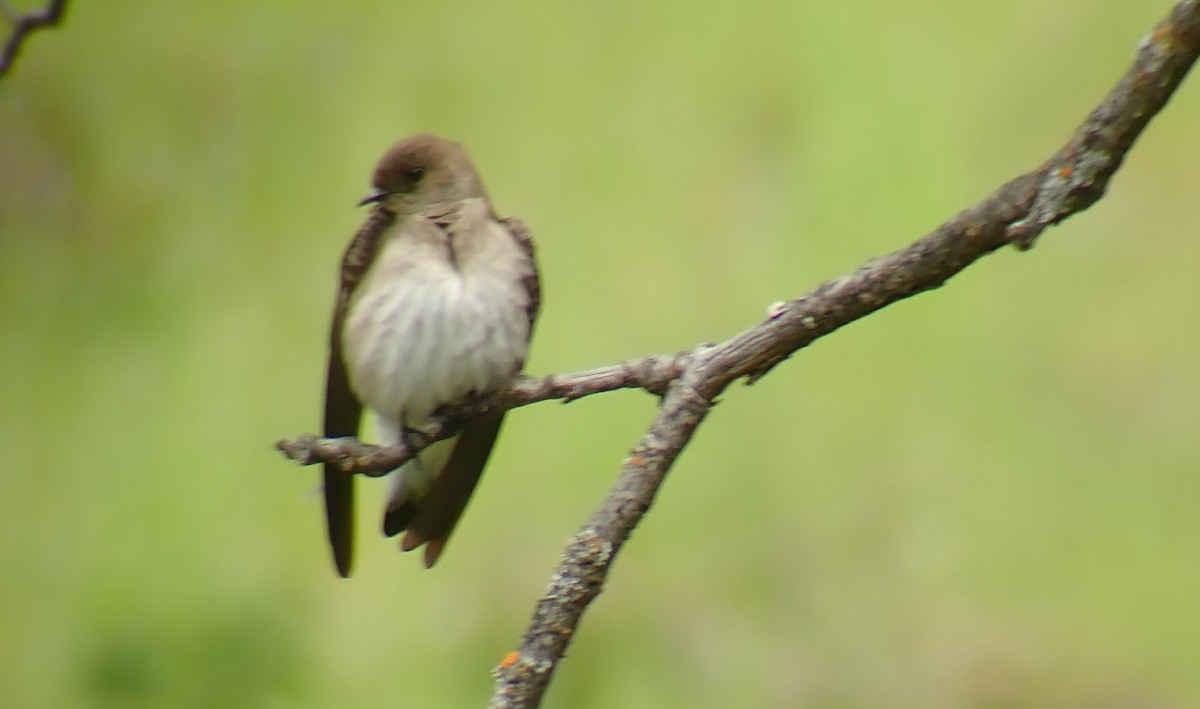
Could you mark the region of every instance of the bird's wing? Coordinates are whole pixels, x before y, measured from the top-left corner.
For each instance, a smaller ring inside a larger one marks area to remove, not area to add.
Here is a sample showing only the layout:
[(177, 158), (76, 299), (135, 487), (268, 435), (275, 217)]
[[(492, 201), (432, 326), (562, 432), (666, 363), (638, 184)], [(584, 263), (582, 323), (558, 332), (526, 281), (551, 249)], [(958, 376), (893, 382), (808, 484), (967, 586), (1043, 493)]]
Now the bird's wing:
[(520, 219), (514, 218), (505, 218), (500, 220), (516, 241), (529, 260), (530, 268), (523, 277), (523, 283), (528, 297), (527, 308), (527, 314), (529, 322), (529, 335), (531, 338), (534, 325), (540, 309), (541, 299), (541, 288), (539, 271), (536, 260), (536, 249), (530, 231)]
[[(357, 436), (363, 407), (351, 387), (343, 355), (342, 332), (352, 296), (370, 265), (385, 233), (395, 220), (395, 214), (379, 205), (371, 209), (367, 219), (355, 234), (343, 255), (338, 289), (330, 329), (323, 432), (326, 438)], [(349, 576), (352, 567), (354, 546), (354, 475), (343, 471), (335, 463), (324, 463), (323, 485), (328, 535), (337, 571), (343, 577)]]

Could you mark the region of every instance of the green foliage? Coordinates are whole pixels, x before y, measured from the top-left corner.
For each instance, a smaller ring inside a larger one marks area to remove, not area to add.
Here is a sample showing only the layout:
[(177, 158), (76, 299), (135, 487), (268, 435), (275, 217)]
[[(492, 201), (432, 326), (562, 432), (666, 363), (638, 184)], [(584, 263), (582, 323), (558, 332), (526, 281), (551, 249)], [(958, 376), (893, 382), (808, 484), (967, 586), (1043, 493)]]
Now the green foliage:
[[(405, 134), (432, 129), (468, 145), (501, 212), (525, 217), (539, 240), (546, 298), (529, 368), (538, 373), (575, 370), (726, 337), (761, 318), (767, 306), (905, 243), (1051, 153), (1115, 80), (1167, 4), (1086, 0), (978, 4), (939, 0), (911, 7), (884, 3), (156, 3), (73, 3), (63, 28), (36, 35), (0, 91), (0, 435), (6, 470), (0, 483), (0, 696), (13, 706), (146, 707), (480, 706), (490, 689), (488, 670), (514, 644), (564, 540), (591, 511), (654, 410), (651, 397), (629, 392), (515, 412), (473, 505), (437, 571), (427, 573), (375, 534), (378, 484), (363, 484), (362, 551), (354, 579), (335, 581), (324, 546), (314, 472), (291, 467), (270, 449), (274, 439), (316, 429), (335, 261), (361, 216), (353, 207), (382, 148)], [(965, 707), (1179, 706), (1200, 703), (1198, 443), (1196, 135), (1200, 95), (1194, 76), (1134, 150), (1105, 201), (1046, 235), (1031, 254), (997, 253), (938, 291), (878, 314), (803, 351), (754, 388), (734, 388), (684, 455), (584, 625), (548, 699), (558, 707), (764, 706)]]

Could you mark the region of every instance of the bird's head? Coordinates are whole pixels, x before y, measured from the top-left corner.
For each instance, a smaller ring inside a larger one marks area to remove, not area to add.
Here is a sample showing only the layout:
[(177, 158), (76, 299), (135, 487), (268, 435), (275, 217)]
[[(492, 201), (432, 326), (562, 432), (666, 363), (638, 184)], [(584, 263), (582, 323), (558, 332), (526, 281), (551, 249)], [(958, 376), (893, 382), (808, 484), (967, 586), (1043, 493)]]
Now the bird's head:
[(377, 164), (372, 179), (373, 189), (359, 204), (379, 203), (400, 214), (411, 214), (443, 204), (451, 203), (466, 199), (487, 197), (482, 184), (464, 149), (457, 143), (429, 134), (420, 134), (400, 141), (387, 150)]

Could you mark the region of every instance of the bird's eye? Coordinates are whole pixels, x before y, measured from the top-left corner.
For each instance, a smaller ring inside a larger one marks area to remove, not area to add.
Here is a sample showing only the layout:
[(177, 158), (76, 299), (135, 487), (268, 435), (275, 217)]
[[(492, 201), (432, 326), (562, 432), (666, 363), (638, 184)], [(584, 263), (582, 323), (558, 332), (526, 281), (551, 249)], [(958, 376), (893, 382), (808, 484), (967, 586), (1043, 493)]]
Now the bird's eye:
[(416, 183), (420, 181), (424, 174), (425, 170), (423, 166), (418, 165), (410, 167), (405, 170), (405, 175), (412, 183)]

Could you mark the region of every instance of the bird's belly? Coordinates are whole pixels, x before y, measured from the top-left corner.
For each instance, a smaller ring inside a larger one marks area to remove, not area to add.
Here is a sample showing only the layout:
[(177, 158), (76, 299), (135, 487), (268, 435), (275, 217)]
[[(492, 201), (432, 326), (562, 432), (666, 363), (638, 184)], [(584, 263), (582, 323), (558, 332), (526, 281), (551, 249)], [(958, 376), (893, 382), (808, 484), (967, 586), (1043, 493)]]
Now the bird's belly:
[(529, 326), (524, 310), (524, 294), (517, 285), (486, 278), (471, 280), (454, 272), (434, 279), (396, 278), (364, 285), (364, 291), (351, 307), (343, 334), (343, 345), (352, 386), (366, 406), (381, 416), (416, 426), (439, 406), (459, 401), (472, 392), (485, 393), (507, 385), (525, 357)]

